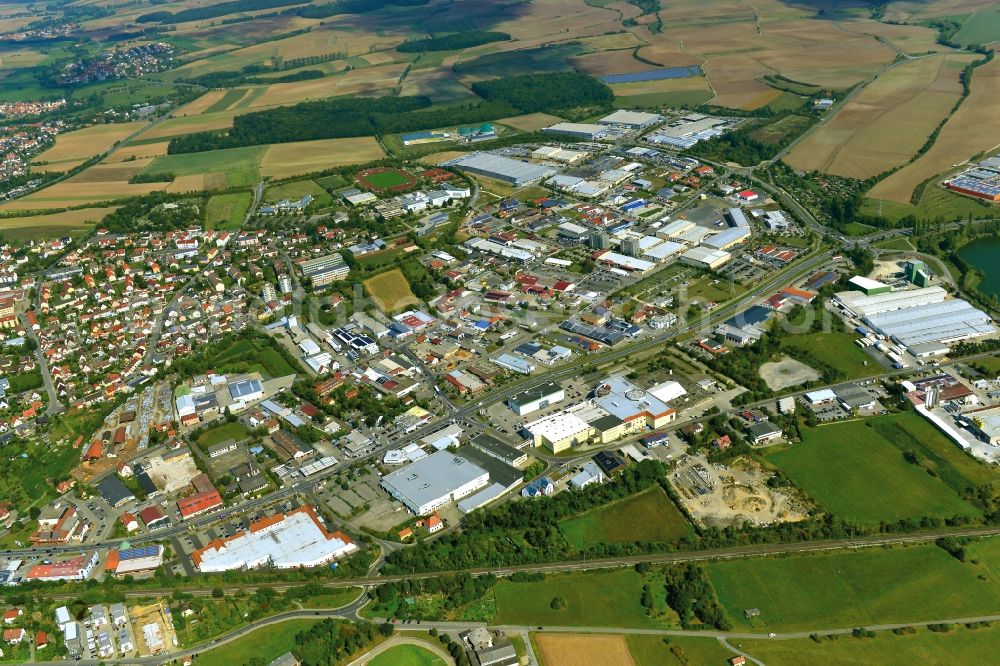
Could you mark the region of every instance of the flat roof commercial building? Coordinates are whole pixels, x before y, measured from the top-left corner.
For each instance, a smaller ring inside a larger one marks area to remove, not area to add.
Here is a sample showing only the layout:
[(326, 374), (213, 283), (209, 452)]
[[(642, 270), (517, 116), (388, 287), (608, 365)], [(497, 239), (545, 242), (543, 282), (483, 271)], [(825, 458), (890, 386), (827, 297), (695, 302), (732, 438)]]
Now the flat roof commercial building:
[(475, 174), (509, 183), (515, 186), (525, 185), (542, 179), (555, 173), (553, 168), (521, 161), (502, 156), (476, 152), (447, 162), (444, 164)]
[(565, 399), (565, 392), (559, 384), (550, 381), (521, 392), (511, 397), (508, 401), (508, 405), (517, 415), (522, 417), (561, 401)]
[(730, 261), (732, 257), (730, 253), (723, 250), (704, 247), (694, 247), (680, 255), (679, 260), (684, 263), (700, 268), (708, 270), (716, 270)]
[(874, 314), (864, 318), (864, 322), (881, 334), (912, 350), (915, 355), (925, 355), (924, 346), (933, 343), (938, 346), (953, 344), (964, 340), (987, 336), (996, 332), (989, 315), (959, 298), (938, 303), (930, 303)]
[(247, 532), (239, 532), (227, 539), (215, 540), (192, 554), (192, 560), (201, 572), (215, 572), (254, 568), (266, 565), (279, 569), (288, 569), (319, 566), (357, 550), (356, 544), (346, 535), (339, 531), (331, 533), (321, 523), (312, 506), (304, 506), (286, 514), (278, 514), (250, 524)]
[(121, 550), (110, 550), (104, 569), (117, 575), (124, 575), (155, 570), (162, 564), (164, 548), (161, 544)]
[(557, 412), (527, 424), (524, 429), (531, 435), (535, 447), (546, 446), (554, 453), (558, 453), (568, 450), (573, 446), (587, 441), (593, 437), (595, 431), (592, 426), (575, 414), (567, 412)]
[(623, 110), (617, 110), (597, 122), (602, 125), (615, 125), (627, 127), (633, 129), (643, 129), (661, 121), (663, 117), (657, 114), (652, 113)]
[(380, 485), (391, 495), (402, 503), (416, 515), (425, 515), (444, 505), (462, 498), (486, 486), (489, 482), (488, 471), (444, 449), (383, 477)]
[(627, 426), (627, 434), (640, 430), (644, 427), (659, 428), (676, 419), (677, 411), (672, 407), (649, 392), (643, 390), (620, 375), (614, 375), (602, 382), (595, 391), (595, 402), (608, 413), (621, 419)]
[(608, 129), (601, 125), (596, 124), (574, 123), (562, 122), (542, 129), (543, 133), (557, 134), (571, 136), (588, 140), (595, 140), (603, 138), (607, 134)]
[(849, 281), (849, 285), (852, 290), (856, 290), (862, 292), (866, 295), (871, 296), (882, 294), (890, 293), (892, 290), (890, 286), (863, 276), (854, 276)]
[(947, 295), (946, 291), (938, 286), (893, 292), (885, 292), (870, 294), (858, 291), (837, 292), (833, 298), (856, 317), (863, 318), (885, 312), (910, 308), (936, 303), (942, 303)]

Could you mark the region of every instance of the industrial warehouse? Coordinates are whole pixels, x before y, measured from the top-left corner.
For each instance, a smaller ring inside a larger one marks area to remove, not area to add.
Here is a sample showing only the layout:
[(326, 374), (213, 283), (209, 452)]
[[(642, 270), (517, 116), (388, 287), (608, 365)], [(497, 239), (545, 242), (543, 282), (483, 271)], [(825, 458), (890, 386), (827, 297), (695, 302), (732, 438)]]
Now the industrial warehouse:
[(960, 299), (946, 299), (948, 293), (941, 287), (934, 286), (903, 291), (885, 292), (877, 288), (872, 295), (858, 291), (839, 292), (834, 299), (849, 313), (857, 317), (878, 334), (899, 344), (915, 357), (921, 357), (948, 352), (950, 345), (965, 340), (991, 335), (996, 332), (989, 315)]
[(192, 560), (201, 572), (219, 572), (240, 569), (247, 569), (268, 565), (280, 569), (318, 566), (355, 551), (357, 547), (350, 538), (340, 532), (329, 533), (320, 522), (312, 506), (305, 506), (287, 514), (278, 514), (249, 525), (248, 532), (240, 532), (230, 538), (215, 541), (192, 554)]
[(447, 162), (445, 164), (474, 174), (483, 176), (511, 184), (517, 187), (533, 183), (557, 172), (553, 168), (521, 161), (502, 156), (479, 152), (475, 152)]

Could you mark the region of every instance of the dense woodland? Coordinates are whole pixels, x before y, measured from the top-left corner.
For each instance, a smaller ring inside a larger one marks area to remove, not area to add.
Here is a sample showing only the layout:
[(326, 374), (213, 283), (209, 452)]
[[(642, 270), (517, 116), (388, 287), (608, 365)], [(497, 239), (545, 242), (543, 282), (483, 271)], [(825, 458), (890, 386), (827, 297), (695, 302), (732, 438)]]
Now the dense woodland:
[(551, 112), (585, 106), (608, 106), (614, 101), (614, 93), (608, 86), (596, 78), (577, 72), (559, 72), (544, 74), (531, 74), (476, 82), (472, 84), (472, 90), (482, 98), (495, 102), (504, 102), (518, 109), (523, 113), (530, 113), (542, 111)]
[(444, 36), (407, 41), (397, 47), (396, 51), (408, 53), (443, 51), (467, 48), (499, 41), (507, 41), (511, 39), (511, 35), (505, 32), (473, 30)]

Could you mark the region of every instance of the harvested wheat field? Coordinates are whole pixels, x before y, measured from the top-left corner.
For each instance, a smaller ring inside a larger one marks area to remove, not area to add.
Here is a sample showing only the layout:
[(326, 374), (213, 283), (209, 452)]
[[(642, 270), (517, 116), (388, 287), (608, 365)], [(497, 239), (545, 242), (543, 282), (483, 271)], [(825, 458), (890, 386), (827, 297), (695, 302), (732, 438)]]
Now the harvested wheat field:
[(250, 103), (250, 108), (256, 108), (280, 105), (287, 105), (313, 99), (322, 99), (330, 96), (344, 75), (336, 75), (336, 76), (307, 80), (299, 82), (277, 83), (269, 85), (264, 93)]
[[(600, 51), (610, 51), (624, 49), (634, 49), (635, 47), (644, 45), (646, 43), (641, 40), (632, 32), (619, 33), (606, 35), (601, 35), (586, 37), (580, 40), (589, 46)], [(615, 7), (623, 7), (633, 9), (636, 14), (640, 11), (636, 6), (625, 3), (618, 3)]]
[(112, 147), (115, 143), (129, 136), (149, 123), (143, 122), (97, 125), (78, 130), (59, 134), (53, 146), (36, 157), (34, 164), (45, 162), (36, 170), (64, 173)]
[(909, 161), (943, 119), (947, 117), (961, 95), (962, 88), (959, 78), (963, 66), (971, 60), (971, 56), (957, 54), (907, 61), (881, 75), (835, 112), (835, 116), (804, 138), (784, 160), (793, 168), (806, 171), (817, 171), (859, 179), (866, 179)]
[(131, 184), (121, 181), (95, 182), (83, 182), (67, 180), (18, 199), (0, 204), (0, 210), (15, 211), (56, 209), (91, 204), (98, 204), (117, 199), (144, 195), (154, 191), (164, 190), (169, 183), (153, 183)]
[(545, 666), (636, 666), (630, 652), (625, 637), (620, 635), (594, 635), (538, 633), (532, 637), (538, 649), (541, 663)]
[[(184, 193), (204, 191), (208, 189), (206, 181), (209, 174), (196, 174), (190, 175), (177, 176), (166, 188), (166, 192), (177, 193)], [(223, 186), (225, 186), (225, 180), (223, 177)]]
[(224, 97), (227, 91), (223, 90), (211, 90), (189, 103), (177, 109), (170, 114), (175, 117), (201, 114)]
[(142, 139), (168, 138), (190, 133), (232, 128), (233, 119), (237, 113), (232, 110), (174, 117), (159, 124), (140, 135)]
[(66, 183), (118, 183), (127, 184), (129, 180), (147, 166), (154, 159), (150, 157), (117, 163), (112, 162), (97, 164), (86, 169), (68, 179)]
[(395, 312), (406, 306), (419, 305), (423, 302), (414, 295), (409, 284), (401, 270), (397, 268), (374, 276), (363, 281), (363, 286), (377, 306), (384, 312)]
[(914, 189), (922, 182), (936, 176), (982, 152), (994, 149), (1000, 144), (1000, 125), (997, 121), (997, 110), (1000, 106), (1000, 61), (995, 60), (976, 69), (972, 79), (971, 93), (945, 124), (933, 146), (915, 161), (879, 183), (868, 193), (869, 197), (905, 203), (909, 203)]
[(498, 124), (507, 125), (521, 131), (530, 132), (536, 132), (544, 128), (563, 121), (562, 118), (549, 114), (538, 112), (518, 116), (501, 119), (496, 121)]
[[(519, 7), (520, 15), (512, 19), (508, 18), (499, 22), (493, 29), (509, 33), (517, 40), (530, 40), (558, 36), (560, 40), (575, 36), (583, 36), (584, 31), (592, 35), (621, 30), (618, 11), (586, 5), (578, 0), (535, 0)], [(504, 13), (505, 17), (509, 15), (509, 11)]]
[(167, 155), (168, 140), (154, 143), (135, 145), (128, 145), (121, 147), (116, 150), (103, 161), (106, 163), (116, 163)]
[(383, 158), (385, 154), (375, 137), (357, 137), (276, 144), (269, 146), (263, 156), (260, 166), (261, 175), (278, 179), (316, 172), (333, 167), (351, 164), (363, 164)]

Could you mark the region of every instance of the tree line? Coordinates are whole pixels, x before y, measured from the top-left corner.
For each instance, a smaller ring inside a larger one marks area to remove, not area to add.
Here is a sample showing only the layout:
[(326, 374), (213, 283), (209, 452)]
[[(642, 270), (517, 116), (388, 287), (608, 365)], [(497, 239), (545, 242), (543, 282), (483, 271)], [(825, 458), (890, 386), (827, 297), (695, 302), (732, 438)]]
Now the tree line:
[(499, 41), (507, 41), (511, 39), (511, 34), (498, 31), (490, 31), (474, 30), (448, 35), (407, 41), (397, 47), (396, 51), (408, 53), (443, 51), (467, 48)]
[(554, 73), (522, 75), (484, 81), (478, 81), (472, 84), (472, 91), (488, 101), (506, 103), (524, 113), (549, 112), (585, 106), (608, 106), (614, 101), (614, 93), (606, 84), (591, 76), (576, 72), (556, 72)]
[(198, 21), (243, 12), (253, 12), (299, 4), (301, 0), (231, 0), (226, 2), (186, 9), (173, 13), (166, 11), (159, 11), (141, 15), (135, 19), (137, 23), (178, 23), (192, 21)]
[(427, 5), (430, 0), (341, 0), (327, 4), (307, 6), (299, 11), (299, 15), (305, 18), (326, 18), (340, 14), (361, 14), (371, 12), (389, 6), (417, 7)]

